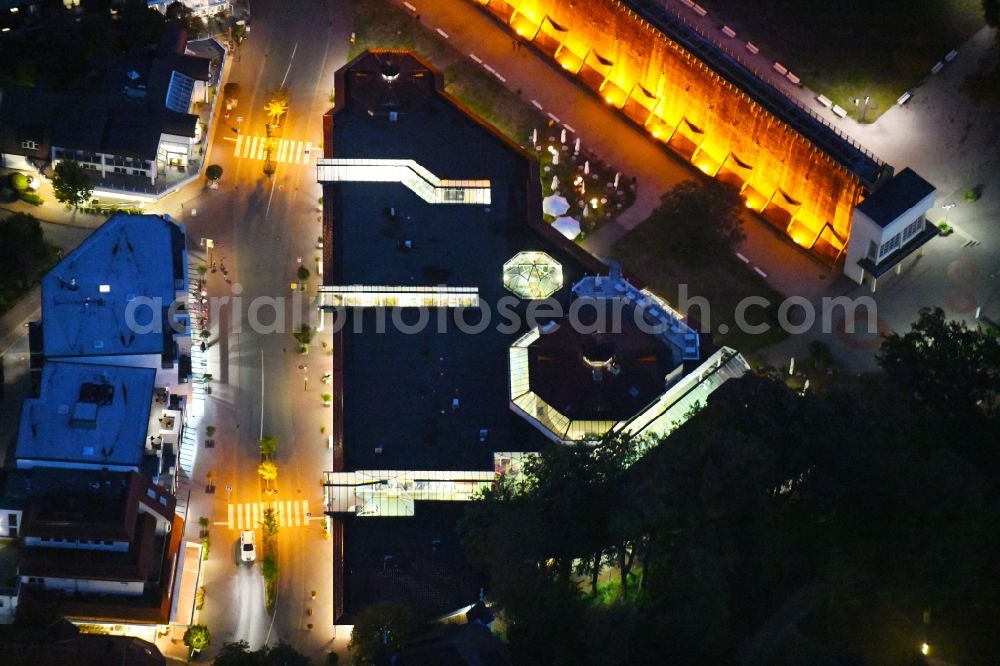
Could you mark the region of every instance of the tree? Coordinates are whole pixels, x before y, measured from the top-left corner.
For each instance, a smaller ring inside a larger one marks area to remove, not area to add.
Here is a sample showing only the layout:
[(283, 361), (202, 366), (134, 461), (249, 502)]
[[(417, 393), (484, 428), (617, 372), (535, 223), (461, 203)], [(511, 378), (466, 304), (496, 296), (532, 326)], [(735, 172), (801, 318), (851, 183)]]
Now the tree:
[(264, 458), (269, 459), (275, 454), (277, 441), (273, 435), (266, 435), (260, 439), (259, 445), (260, 453)]
[(983, 13), (985, 22), (992, 27), (996, 28), (1000, 28), (1000, 0), (982, 0)]
[(362, 610), (356, 619), (348, 649), (353, 653), (353, 663), (361, 665), (375, 664), (377, 659), (390, 655), (403, 644), (416, 637), (421, 629), (421, 624), (415, 613), (409, 607), (393, 602), (379, 602)]
[(28, 189), (30, 182), (27, 175), (19, 172), (15, 172), (11, 174), (9, 182), (13, 190), (17, 192), (23, 192)]
[(168, 21), (173, 22), (180, 26), (190, 38), (195, 38), (203, 29), (205, 24), (199, 17), (195, 16), (193, 10), (183, 3), (176, 1), (168, 5), (166, 9), (166, 17)]
[(258, 471), (261, 478), (265, 481), (272, 481), (276, 479), (278, 473), (276, 464), (270, 460), (265, 460), (259, 464)]
[(308, 345), (314, 337), (314, 332), (308, 324), (303, 323), (298, 330), (293, 333), (294, 337), (301, 345)]
[(279, 570), (277, 560), (275, 555), (273, 552), (269, 552), (262, 558), (262, 576), (267, 581), (272, 581), (276, 580)]
[(276, 536), (279, 530), (279, 526), (274, 509), (269, 508), (264, 510), (262, 521), (263, 534), (266, 539)]
[(230, 82), (225, 84), (223, 91), (224, 98), (228, 100), (233, 100), (239, 97), (241, 90), (241, 88), (239, 84), (235, 82)]
[(277, 124), (281, 117), (287, 112), (288, 106), (287, 94), (282, 90), (278, 90), (272, 97), (265, 106), (265, 111), (270, 118), (272, 124)]
[(207, 166), (205, 174), (209, 181), (216, 182), (222, 177), (223, 171), (222, 167), (216, 164)]
[(5, 304), (11, 304), (19, 298), (56, 262), (58, 249), (46, 242), (39, 221), (30, 214), (22, 213), (13, 213), (0, 222), (0, 314), (5, 308)]
[(715, 180), (694, 181), (690, 180), (677, 185), (662, 197), (660, 206), (650, 215), (649, 222), (666, 230), (666, 234), (661, 236), (669, 246), (670, 254), (688, 265), (693, 265), (733, 251), (744, 239), (741, 216), (742, 203), (737, 191), (730, 186)]
[(966, 413), (979, 407), (994, 409), (1000, 392), (1000, 338), (995, 330), (979, 328), (970, 329), (962, 322), (948, 320), (940, 308), (923, 308), (908, 332), (902, 335), (894, 333), (886, 337), (876, 356), (880, 365), (897, 384), (909, 391), (919, 403), (940, 405)]
[(207, 626), (198, 624), (189, 627), (186, 631), (183, 637), (183, 643), (191, 650), (192, 654), (204, 650), (211, 642), (211, 635)]
[(310, 274), (309, 270), (303, 265), (300, 265), (297, 270), (297, 276), (299, 281), (302, 282), (306, 281), (309, 278)]
[(73, 207), (78, 208), (90, 199), (93, 191), (93, 185), (88, 174), (76, 161), (66, 160), (58, 163), (55, 168), (52, 183), (56, 199)]

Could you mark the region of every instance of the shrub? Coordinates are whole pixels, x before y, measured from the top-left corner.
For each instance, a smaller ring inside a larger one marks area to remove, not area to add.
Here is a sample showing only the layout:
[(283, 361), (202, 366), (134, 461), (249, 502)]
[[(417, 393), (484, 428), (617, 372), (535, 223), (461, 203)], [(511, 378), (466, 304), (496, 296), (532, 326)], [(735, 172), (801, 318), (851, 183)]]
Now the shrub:
[(308, 279), (310, 275), (310, 271), (303, 265), (300, 265), (297, 271), (297, 276), (300, 281), (304, 281)]
[(18, 192), (18, 198), (25, 202), (36, 206), (40, 206), (44, 203), (44, 199), (38, 195), (32, 192)]
[(308, 345), (312, 340), (315, 333), (308, 324), (303, 323), (298, 330), (294, 332), (294, 338), (302, 345)]
[(820, 363), (828, 366), (833, 364), (834, 360), (829, 345), (822, 341), (818, 340), (813, 340), (809, 345), (810, 356)]
[(223, 171), (222, 167), (216, 164), (207, 166), (205, 174), (207, 178), (211, 181), (218, 181), (222, 177)]
[(262, 575), (265, 581), (272, 582), (276, 580), (279, 570), (277, 560), (273, 553), (269, 553), (262, 558)]
[(12, 189), (19, 193), (24, 192), (28, 189), (30, 181), (26, 175), (20, 172), (16, 172), (11, 174), (9, 181)]

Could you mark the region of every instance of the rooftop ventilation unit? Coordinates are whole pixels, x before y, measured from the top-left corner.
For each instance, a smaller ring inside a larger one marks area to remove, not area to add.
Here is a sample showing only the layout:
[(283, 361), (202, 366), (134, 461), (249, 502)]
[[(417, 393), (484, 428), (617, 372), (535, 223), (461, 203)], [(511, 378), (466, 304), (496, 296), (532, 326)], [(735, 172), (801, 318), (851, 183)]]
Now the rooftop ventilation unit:
[(96, 429), (98, 404), (90, 402), (78, 402), (74, 405), (70, 423), (70, 427), (81, 429)]

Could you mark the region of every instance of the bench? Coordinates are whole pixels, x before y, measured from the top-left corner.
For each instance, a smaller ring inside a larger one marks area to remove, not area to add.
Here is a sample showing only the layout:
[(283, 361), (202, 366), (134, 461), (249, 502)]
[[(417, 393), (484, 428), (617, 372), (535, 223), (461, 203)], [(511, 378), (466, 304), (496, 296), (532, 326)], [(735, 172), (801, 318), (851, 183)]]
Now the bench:
[(815, 98), (823, 107), (830, 108), (832, 105), (832, 101), (824, 95), (820, 95)]
[(912, 93), (909, 91), (907, 91), (897, 99), (897, 104), (902, 105), (906, 103), (912, 97)]
[(932, 74), (936, 74), (941, 71), (942, 68), (943, 70), (944, 64), (942, 61), (939, 61), (932, 67), (931, 72)]
[(736, 34), (734, 30), (729, 27), (725, 25), (721, 27), (721, 32), (727, 36), (731, 38), (735, 38)]
[(945, 56), (944, 60), (949, 63), (953, 61), (957, 56), (958, 54), (957, 50), (952, 50)]
[(779, 62), (775, 62), (773, 65), (773, 69), (778, 72), (783, 76), (788, 73), (788, 69)]
[(838, 105), (834, 105), (832, 108), (833, 113), (840, 118), (846, 117), (847, 111)]
[(751, 53), (755, 55), (759, 53), (759, 48), (753, 43), (748, 41), (745, 45), (746, 50)]
[(797, 86), (801, 85), (799, 77), (798, 77), (789, 71), (785, 76), (792, 83)]
[(707, 10), (699, 5), (695, 3), (692, 8), (694, 12), (698, 14), (703, 17), (707, 15)]

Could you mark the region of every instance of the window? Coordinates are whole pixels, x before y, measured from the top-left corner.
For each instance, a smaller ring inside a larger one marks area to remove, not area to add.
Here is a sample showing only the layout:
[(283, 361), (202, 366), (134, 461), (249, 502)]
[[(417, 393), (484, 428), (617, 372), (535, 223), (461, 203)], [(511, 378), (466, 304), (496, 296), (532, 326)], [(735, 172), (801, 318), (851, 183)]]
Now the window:
[(901, 234), (897, 234), (888, 241), (882, 245), (879, 251), (879, 257), (880, 259), (901, 246)]
[(874, 260), (877, 258), (878, 246), (874, 241), (870, 241), (869, 245), (868, 254), (868, 259)]
[(902, 241), (903, 243), (907, 242), (910, 238), (920, 232), (923, 228), (924, 217), (921, 217), (910, 224), (903, 230)]

